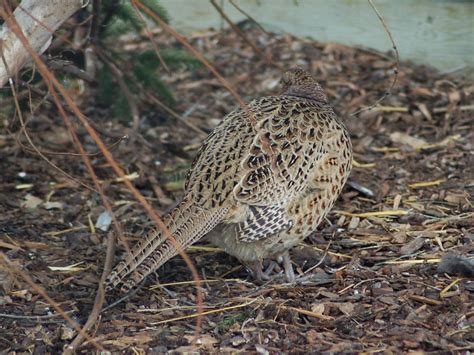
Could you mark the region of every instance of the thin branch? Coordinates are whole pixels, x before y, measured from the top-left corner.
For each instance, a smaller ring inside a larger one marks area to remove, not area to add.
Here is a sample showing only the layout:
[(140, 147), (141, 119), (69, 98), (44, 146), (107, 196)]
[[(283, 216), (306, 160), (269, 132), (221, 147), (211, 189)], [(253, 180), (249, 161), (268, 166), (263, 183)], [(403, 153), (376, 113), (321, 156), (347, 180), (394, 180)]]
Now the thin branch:
[[(148, 202), (129, 180), (125, 178), (125, 174), (121, 167), (116, 162), (97, 133), (91, 126), (85, 117), (67, 91), (52, 74), (48, 69), (39, 56), (30, 46), (27, 39), (15, 19), (5, 16), (4, 17), (7, 23), (14, 33), (18, 36), (28, 52), (37, 65), (40, 73), (43, 77), (53, 97), (58, 108), (68, 127), (72, 129), (70, 120), (63, 107), (55, 89), (57, 89), (71, 109), (82, 123), (91, 137), (101, 150), (109, 164), (118, 176), (122, 178), (124, 183), (134, 196), (140, 203), (169, 240), (173, 243), (191, 271), (195, 280), (200, 280), (199, 275), (193, 263), (185, 251), (181, 249), (179, 244), (169, 231), (159, 216)], [(198, 308), (202, 314), (203, 297), (199, 281), (196, 287)], [(87, 156), (83, 154), (83, 159), (95, 183), (97, 179)], [(76, 133), (73, 129), (71, 133), (80, 151), (83, 152), (83, 147), (81, 146)], [(201, 324), (201, 316), (198, 316), (196, 333), (198, 334)], [(116, 220), (114, 214), (111, 214), (114, 221), (114, 225), (117, 226)], [(107, 210), (109, 205), (105, 199), (104, 203)], [(75, 349), (69, 347), (68, 352), (73, 352)], [(5, 12), (0, 9), (0, 14), (4, 15)], [(103, 191), (99, 188), (99, 192)]]
[[(84, 125), (90, 134), (99, 145), (105, 155), (111, 157), (110, 152), (106, 149), (104, 144), (89, 123), (65, 89), (52, 74), (36, 52), (31, 47), (28, 41), (20, 27), (11, 13), (6, 0), (4, 0), (4, 9), (0, 9), (0, 13), (9, 27), (15, 34), (22, 43), (27, 51), (33, 59), (45, 81), (52, 95), (56, 105), (68, 128), (75, 144), (81, 153), (83, 161), (90, 175), (106, 209), (112, 218), (114, 227), (118, 235), (122, 235), (122, 229), (105, 195), (96, 175), (91, 162), (86, 153), (73, 126), (62, 105), (55, 88), (56, 87)], [(69, 347), (65, 350), (65, 354), (74, 352), (76, 347), (82, 342), (84, 338), (91, 340), (91, 337), (87, 334), (87, 330), (96, 322), (105, 297), (105, 290), (102, 282), (99, 286), (99, 288), (93, 308), (100, 310), (91, 314), (83, 329), (75, 322), (73, 323), (79, 334)], [(115, 245), (112, 233), (110, 233), (108, 243), (107, 253), (102, 277), (104, 280), (112, 268), (113, 256)], [(30, 278), (22, 275), (25, 280), (36, 290), (42, 291)], [(55, 302), (43, 291), (41, 295), (49, 302)], [(71, 318), (64, 313), (63, 318), (67, 320)], [(5, 260), (10, 267), (11, 265), (10, 261), (4, 256)], [(94, 342), (97, 348), (103, 350), (102, 347)], [(111, 166), (116, 163), (112, 158)], [(125, 179), (125, 183), (131, 184)], [(61, 307), (56, 307), (59, 311)], [(54, 307), (54, 303), (50, 304)]]
[(85, 335), (87, 331), (95, 325), (100, 315), (105, 299), (106, 292), (104, 287), (106, 279), (108, 275), (111, 271), (113, 263), (113, 258), (115, 253), (116, 237), (113, 231), (108, 232), (107, 244), (106, 259), (104, 263), (104, 267), (98, 287), (97, 293), (95, 298), (93, 308), (89, 314), (87, 322), (84, 325), (82, 329), (83, 332), (78, 334), (74, 340), (70, 344), (64, 354), (70, 353), (74, 353), (75, 351), (81, 344), (86, 338)]
[[(77, 179), (59, 167), (45, 156), (42, 153), (36, 146), (33, 142), (27, 131), (26, 126), (17, 96), (16, 89), (14, 85), (13, 80), (9, 79), (8, 81), (10, 85), (11, 90), (14, 101), (16, 112), (19, 118), (21, 126), (21, 129), (17, 137), (23, 133), (31, 146), (35, 152), (49, 164), (52, 168), (73, 181), (86, 188), (92, 191), (97, 192), (93, 187)], [(10, 72), (9, 67), (4, 55), (2, 48), (0, 48), (0, 53), (2, 62), (10, 79), (12, 74)], [(18, 137), (16, 141), (19, 141)]]
[(50, 59), (43, 55), (42, 57), (45, 62), (50, 69), (54, 71), (60, 71), (69, 74), (73, 75), (78, 78), (83, 80), (90, 84), (96, 83), (95, 77), (77, 67), (68, 61), (54, 59)]
[(146, 95), (149, 99), (151, 101), (159, 106), (175, 118), (190, 128), (201, 136), (207, 138), (208, 134), (198, 127), (193, 124), (173, 110), (166, 105), (153, 95), (148, 93), (146, 93)]
[(131, 137), (133, 138), (138, 133), (139, 129), (140, 120), (139, 110), (134, 98), (128, 86), (123, 77), (124, 76), (122, 72), (111, 60), (107, 54), (95, 45), (94, 50), (103, 62), (108, 68), (114, 76), (120, 88), (126, 99), (131, 111), (132, 117), (132, 122)]
[(150, 9), (139, 1), (137, 0), (132, 0), (132, 3), (146, 13), (152, 18), (167, 32), (175, 38), (185, 47), (200, 61), (211, 71), (228, 91), (235, 97), (241, 107), (246, 107), (246, 104), (240, 96), (228, 81), (224, 78), (222, 76), (208, 60), (187, 41), (184, 37), (171, 27), (169, 25)]
[[(0, 313), (0, 317), (2, 318), (19, 319), (30, 320), (40, 322), (40, 321), (54, 318), (58, 317), (62, 317), (62, 314), (58, 313), (47, 315), (41, 315), (43, 316), (38, 315), (34, 315), (30, 316), (22, 315), (8, 314)], [(64, 311), (64, 314), (71, 314), (75, 312), (75, 311), (70, 310), (72, 311)]]
[[(133, 81), (139, 88), (144, 93), (148, 100), (159, 106), (179, 121), (203, 137), (207, 137), (208, 134), (198, 127), (181, 116), (175, 111), (166, 105), (154, 95), (149, 93), (144, 89), (142, 84), (136, 81), (134, 77), (125, 72), (121, 72), (123, 76), (122, 80), (127, 81)], [(102, 50), (98, 49), (101, 55), (105, 56), (107, 61), (110, 63), (113, 63), (113, 59), (111, 58), (105, 53)]]
[[(0, 252), (0, 263), (10, 270), (12, 270), (16, 273), (20, 275), (23, 280), (35, 291), (47, 301), (55, 310), (58, 313), (79, 333), (83, 333), (83, 332), (79, 324), (68, 315), (60, 306), (57, 302), (53, 299), (39, 286), (33, 281), (27, 273), (23, 271), (18, 269), (3, 252)], [(84, 334), (85, 338), (87, 338), (97, 349), (104, 350), (102, 346), (95, 341), (95, 340), (85, 333)]]
[(245, 16), (261, 30), (265, 34), (270, 36), (271, 34), (264, 29), (264, 27), (245, 11), (237, 5), (234, 1), (235, 0), (229, 0), (230, 3), (240, 12)]
[(392, 47), (395, 52), (396, 59), (393, 80), (387, 91), (374, 103), (368, 107), (358, 110), (350, 115), (353, 116), (365, 111), (372, 109), (380, 103), (387, 97), (390, 95), (397, 81), (399, 72), (400, 62), (398, 49), (391, 33), (383, 17), (377, 9), (373, 3), (372, 0), (368, 0), (369, 4), (372, 8), (376, 14), (383, 26), (385, 30), (388, 35), (392, 45)]
[(326, 247), (324, 251), (324, 253), (320, 260), (314, 265), (305, 271), (304, 274), (308, 274), (309, 273), (321, 265), (324, 261), (328, 254), (328, 251), (332, 243), (334, 236), (334, 232)]
[(266, 55), (257, 47), (255, 43), (254, 43), (242, 32), (238, 26), (236, 26), (223, 10), (216, 2), (215, 0), (210, 0), (211, 3), (219, 13), (222, 17), (241, 38), (254, 50), (257, 55), (266, 61), (270, 64), (276, 67), (281, 70), (284, 70), (283, 66), (273, 61), (270, 57)]
[[(43, 155), (66, 156), (81, 156), (81, 154), (80, 153), (68, 152), (59, 152), (47, 150), (37, 148), (30, 148), (18, 139), (17, 138), (17, 143), (24, 149), (30, 152), (34, 152), (43, 154)], [(121, 137), (115, 142), (106, 147), (108, 148), (106, 149), (112, 150), (116, 147), (124, 140), (128, 139), (128, 136), (124, 136), (122, 137)], [(101, 150), (95, 152), (86, 154), (87, 156), (92, 157), (97, 156), (101, 154)], [(25, 127), (21, 129), (25, 131), (25, 135), (27, 135), (26, 130), (26, 124)], [(30, 145), (32, 144), (29, 141)]]
[[(85, 118), (92, 127), (99, 133), (105, 137), (110, 138), (121, 140), (122, 139), (127, 139), (128, 137), (127, 135), (123, 135), (107, 131), (101, 127), (96, 123), (90, 119), (85, 116)], [(45, 92), (41, 90), (37, 87), (26, 82), (18, 81), (21, 84), (25, 86), (30, 90), (43, 97), (54, 104), (54, 100), (50, 97), (49, 98), (50, 92)], [(73, 115), (72, 111), (66, 107), (63, 108), (69, 113)], [(71, 116), (76, 123), (79, 120), (75, 116)], [(20, 98), (19, 96), (18, 94), (18, 98)]]
[(144, 26), (145, 31), (160, 62), (166, 71), (166, 72), (170, 73), (170, 69), (168, 67), (166, 63), (163, 59), (161, 55), (157, 44), (149, 27), (148, 24), (141, 13), (136, 6), (133, 6), (137, 15), (139, 16)]

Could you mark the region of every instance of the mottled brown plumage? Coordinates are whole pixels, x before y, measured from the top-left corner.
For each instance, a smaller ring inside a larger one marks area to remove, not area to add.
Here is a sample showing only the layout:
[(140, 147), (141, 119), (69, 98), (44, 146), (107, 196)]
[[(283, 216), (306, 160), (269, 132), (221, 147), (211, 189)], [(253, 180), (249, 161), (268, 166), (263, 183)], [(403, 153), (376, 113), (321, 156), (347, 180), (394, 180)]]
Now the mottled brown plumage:
[[(258, 280), (265, 276), (261, 267), (263, 260), (283, 262), (287, 279), (293, 282), (294, 276), (288, 251), (315, 230), (336, 200), (351, 170), (352, 150), (349, 136), (344, 126), (331, 107), (323, 90), (310, 74), (301, 69), (292, 69), (285, 73), (282, 81), (283, 89), (279, 96), (266, 97), (252, 101), (245, 109), (239, 108), (227, 115), (203, 143), (188, 174), (183, 201), (163, 219), (165, 224), (184, 248), (208, 234), (211, 241), (239, 259), (252, 270)], [(143, 239), (110, 275), (107, 282), (110, 288), (123, 282), (122, 291), (128, 290), (176, 254), (177, 250), (161, 233), (153, 231)]]

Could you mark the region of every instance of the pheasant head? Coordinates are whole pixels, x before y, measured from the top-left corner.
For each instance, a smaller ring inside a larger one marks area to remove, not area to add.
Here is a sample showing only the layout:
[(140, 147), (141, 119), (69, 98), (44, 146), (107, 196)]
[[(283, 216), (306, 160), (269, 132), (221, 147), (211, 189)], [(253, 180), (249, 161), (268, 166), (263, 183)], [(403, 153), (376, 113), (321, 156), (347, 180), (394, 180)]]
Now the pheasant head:
[(324, 103), (328, 103), (327, 97), (324, 91), (317, 81), (312, 77), (310, 73), (301, 68), (293, 68), (286, 71), (283, 76), (282, 81), (282, 90), (281, 94), (284, 95), (295, 96), (315, 100)]

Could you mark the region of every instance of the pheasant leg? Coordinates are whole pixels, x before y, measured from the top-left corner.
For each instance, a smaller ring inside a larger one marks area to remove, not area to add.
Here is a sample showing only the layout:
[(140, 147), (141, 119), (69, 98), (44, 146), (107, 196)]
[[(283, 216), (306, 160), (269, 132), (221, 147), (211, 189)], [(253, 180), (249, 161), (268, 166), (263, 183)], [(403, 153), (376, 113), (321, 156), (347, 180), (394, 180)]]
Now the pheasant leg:
[(291, 258), (288, 251), (286, 251), (282, 256), (283, 265), (285, 272), (286, 281), (289, 283), (295, 283), (296, 280), (292, 264)]

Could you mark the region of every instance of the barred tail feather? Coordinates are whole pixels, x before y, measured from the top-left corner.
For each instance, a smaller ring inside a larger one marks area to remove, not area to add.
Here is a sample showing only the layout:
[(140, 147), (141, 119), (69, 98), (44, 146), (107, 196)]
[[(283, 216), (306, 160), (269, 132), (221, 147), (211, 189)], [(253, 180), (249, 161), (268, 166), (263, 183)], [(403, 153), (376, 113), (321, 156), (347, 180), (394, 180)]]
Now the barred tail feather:
[(136, 245), (126, 259), (119, 263), (106, 280), (106, 285), (108, 289), (114, 289), (117, 285), (122, 284), (121, 291), (126, 292), (138, 284), (147, 276), (188, 246), (193, 244), (213, 229), (218, 224), (223, 220), (227, 213), (227, 208), (222, 208), (210, 210), (205, 210), (192, 204), (192, 199), (185, 197), (182, 202), (163, 218), (163, 221), (168, 230), (173, 236), (176, 242), (169, 240), (161, 230), (154, 230), (146, 235), (146, 237)]

